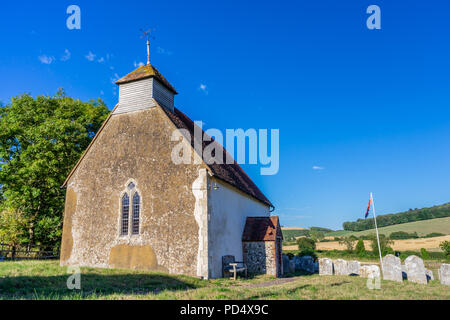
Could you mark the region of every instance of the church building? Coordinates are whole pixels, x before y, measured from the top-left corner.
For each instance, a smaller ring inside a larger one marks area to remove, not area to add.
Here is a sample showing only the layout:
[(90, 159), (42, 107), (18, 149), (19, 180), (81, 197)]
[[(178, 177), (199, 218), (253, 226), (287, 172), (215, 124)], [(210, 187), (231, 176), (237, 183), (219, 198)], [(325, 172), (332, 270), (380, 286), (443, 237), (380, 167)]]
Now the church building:
[[(212, 141), (195, 141), (194, 131), (199, 129), (193, 121), (175, 106), (174, 99), (177, 91), (149, 61), (116, 82), (119, 87), (119, 101), (63, 184), (66, 189), (66, 197), (60, 263), (64, 265), (151, 270), (196, 276), (206, 279), (222, 277), (222, 257), (232, 255), (237, 260), (249, 263), (249, 269), (278, 276), (282, 275), (281, 242), (282, 238), (278, 218), (271, 216), (272, 204), (236, 162), (208, 164), (194, 146), (197, 142), (203, 151)], [(174, 147), (182, 142), (191, 149), (193, 161), (189, 163), (174, 163), (172, 155)], [(173, 142), (174, 131), (182, 138)], [(230, 155), (221, 147), (225, 156)]]

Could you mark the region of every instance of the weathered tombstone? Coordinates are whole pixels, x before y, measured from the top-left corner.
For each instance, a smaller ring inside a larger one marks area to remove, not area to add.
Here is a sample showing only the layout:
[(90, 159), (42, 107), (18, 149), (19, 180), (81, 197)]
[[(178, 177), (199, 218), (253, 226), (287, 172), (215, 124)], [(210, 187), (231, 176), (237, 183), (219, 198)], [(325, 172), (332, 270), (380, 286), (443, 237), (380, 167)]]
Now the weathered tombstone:
[(360, 274), (360, 262), (358, 261), (349, 261), (348, 264), (348, 271), (349, 275), (351, 275), (355, 276)]
[(365, 265), (360, 267), (360, 276), (366, 278), (379, 278), (380, 276), (380, 268), (376, 265)]
[(334, 266), (334, 271), (335, 275), (349, 275), (348, 264), (348, 263), (346, 260), (342, 259), (338, 259), (333, 262)]
[(319, 263), (320, 262), (316, 261), (314, 263), (314, 273), (318, 273), (319, 271)]
[(450, 264), (442, 264), (439, 270), (439, 279), (441, 284), (446, 285), (450, 285)]
[(319, 260), (319, 274), (322, 275), (332, 275), (333, 273), (333, 263), (331, 259), (326, 258), (322, 258), (320, 259)]
[(283, 273), (285, 274), (289, 273), (289, 257), (286, 255), (282, 255), (283, 269)]
[(410, 256), (405, 260), (405, 264), (407, 272), (408, 281), (409, 281), (422, 284), (427, 284), (426, 270), (425, 269), (424, 264), (422, 259), (414, 255), (411, 256)]
[(312, 257), (310, 256), (303, 256), (301, 259), (301, 270), (311, 273), (314, 273), (314, 261)]
[(427, 281), (433, 281), (434, 279), (434, 275), (432, 270), (428, 269), (426, 269), (426, 275)]
[(292, 259), (294, 259), (295, 265), (295, 270), (298, 271), (302, 270), (302, 266), (301, 264), (302, 262), (301, 257), (296, 256)]
[(295, 271), (295, 263), (294, 259), (290, 260), (289, 261), (289, 273), (294, 273)]
[(401, 262), (400, 258), (397, 257), (391, 254), (387, 254), (382, 260), (383, 266), (383, 278), (384, 280), (388, 280), (402, 282), (403, 280)]

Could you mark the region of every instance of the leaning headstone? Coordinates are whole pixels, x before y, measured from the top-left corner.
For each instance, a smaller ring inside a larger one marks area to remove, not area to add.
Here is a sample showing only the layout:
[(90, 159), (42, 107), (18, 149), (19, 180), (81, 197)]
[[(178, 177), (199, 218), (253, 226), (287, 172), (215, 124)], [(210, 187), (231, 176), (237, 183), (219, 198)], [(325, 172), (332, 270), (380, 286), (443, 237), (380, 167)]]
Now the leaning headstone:
[(408, 281), (409, 281), (422, 284), (427, 284), (426, 270), (425, 269), (424, 264), (422, 259), (414, 255), (411, 256), (410, 256), (405, 260), (405, 264), (407, 272)]
[(282, 255), (283, 267), (283, 273), (285, 274), (289, 273), (289, 261), (290, 261), (288, 256), (286, 255)]
[(388, 280), (402, 282), (403, 280), (401, 262), (400, 258), (397, 257), (391, 254), (387, 254), (382, 260), (383, 266), (383, 278), (384, 280)]
[(289, 261), (289, 273), (294, 273), (295, 271), (295, 263), (294, 259), (290, 260)]
[(346, 260), (342, 259), (338, 259), (333, 262), (335, 275), (349, 275), (348, 264), (348, 263)]
[(348, 271), (349, 275), (351, 275), (355, 276), (360, 274), (360, 262), (358, 261), (349, 261), (348, 264)]
[(434, 279), (434, 275), (432, 270), (428, 269), (426, 269), (426, 273), (427, 281), (433, 281)]
[(446, 285), (450, 285), (450, 264), (442, 264), (439, 270), (439, 279), (441, 284)]
[(365, 265), (360, 267), (360, 276), (366, 278), (379, 278), (380, 276), (380, 268), (376, 265)]
[(319, 274), (322, 275), (333, 275), (333, 263), (331, 259), (327, 258), (323, 258), (319, 259)]
[(314, 261), (312, 257), (310, 256), (303, 256), (301, 259), (301, 270), (311, 273), (314, 273)]

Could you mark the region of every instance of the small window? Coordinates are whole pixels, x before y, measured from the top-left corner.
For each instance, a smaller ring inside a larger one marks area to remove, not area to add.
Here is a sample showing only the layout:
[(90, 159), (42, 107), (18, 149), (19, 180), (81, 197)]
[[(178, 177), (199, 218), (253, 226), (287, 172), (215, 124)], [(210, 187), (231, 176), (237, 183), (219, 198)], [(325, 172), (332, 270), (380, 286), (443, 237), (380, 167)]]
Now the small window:
[(140, 206), (140, 197), (138, 193), (139, 192), (136, 192), (133, 197), (133, 208), (132, 227), (132, 234), (135, 235), (139, 234), (139, 226)]
[(122, 198), (122, 222), (121, 235), (128, 235), (129, 225), (129, 198), (128, 194), (124, 194)]

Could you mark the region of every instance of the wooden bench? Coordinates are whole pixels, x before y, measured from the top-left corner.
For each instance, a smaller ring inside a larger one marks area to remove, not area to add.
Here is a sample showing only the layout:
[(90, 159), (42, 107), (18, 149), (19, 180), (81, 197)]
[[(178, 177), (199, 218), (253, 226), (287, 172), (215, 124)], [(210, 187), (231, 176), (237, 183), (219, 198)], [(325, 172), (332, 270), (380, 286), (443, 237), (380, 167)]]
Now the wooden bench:
[(246, 279), (247, 277), (247, 267), (245, 263), (240, 261), (235, 261), (235, 257), (231, 255), (227, 255), (222, 257), (223, 274), (223, 278), (227, 276), (227, 274), (232, 274), (232, 276), (230, 279), (236, 280), (238, 271), (239, 272), (244, 272), (245, 276)]

